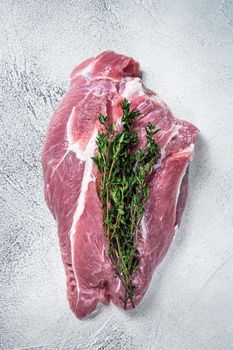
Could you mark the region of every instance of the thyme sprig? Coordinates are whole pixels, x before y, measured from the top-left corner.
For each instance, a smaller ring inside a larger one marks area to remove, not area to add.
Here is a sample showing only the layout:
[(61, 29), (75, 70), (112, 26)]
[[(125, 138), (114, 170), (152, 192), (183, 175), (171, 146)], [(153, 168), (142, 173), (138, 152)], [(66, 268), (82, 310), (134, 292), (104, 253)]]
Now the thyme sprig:
[(125, 296), (122, 300), (126, 309), (129, 300), (134, 308), (135, 297), (133, 281), (133, 276), (139, 265), (139, 253), (137, 249), (137, 235), (140, 222), (143, 216), (146, 199), (148, 198), (149, 190), (147, 183), (148, 176), (152, 171), (153, 167), (160, 157), (160, 149), (153, 137), (160, 130), (150, 123), (145, 127), (146, 133), (146, 146), (142, 149), (136, 149), (138, 142), (138, 135), (132, 126), (136, 118), (141, 114), (138, 110), (130, 111), (130, 104), (125, 98), (121, 105), (123, 113), (121, 120), (123, 129), (119, 131), (115, 124), (109, 122), (109, 117), (100, 114), (99, 119), (104, 128), (104, 132), (98, 132), (97, 142), (98, 150), (98, 154), (92, 158), (96, 164), (101, 175), (99, 187), (99, 195), (102, 203), (103, 213), (103, 220), (107, 238), (109, 242), (109, 256), (112, 262), (116, 274), (120, 279), (125, 289)]

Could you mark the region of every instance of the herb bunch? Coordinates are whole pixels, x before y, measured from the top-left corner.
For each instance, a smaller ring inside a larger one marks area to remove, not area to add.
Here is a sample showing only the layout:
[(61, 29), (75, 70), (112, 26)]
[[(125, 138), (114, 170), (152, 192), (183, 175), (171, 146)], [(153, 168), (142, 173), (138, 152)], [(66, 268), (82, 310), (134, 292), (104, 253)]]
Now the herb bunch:
[(129, 102), (125, 98), (121, 105), (123, 114), (121, 120), (123, 129), (119, 132), (117, 128), (114, 124), (109, 122), (109, 117), (100, 114), (99, 119), (100, 123), (104, 126), (105, 132), (98, 132), (97, 142), (98, 150), (98, 154), (92, 158), (97, 166), (101, 176), (99, 187), (99, 195), (102, 203), (103, 213), (103, 219), (106, 236), (109, 242), (109, 256), (112, 262), (116, 274), (121, 281), (125, 289), (125, 296), (122, 300), (126, 310), (128, 301), (130, 301), (133, 308), (135, 299), (134, 286), (132, 281), (133, 276), (139, 265), (139, 253), (137, 249), (137, 235), (140, 222), (143, 216), (145, 203), (149, 193), (147, 182), (148, 175), (152, 172), (153, 167), (160, 157), (160, 148), (152, 137), (160, 130), (150, 123), (145, 127), (146, 133), (146, 144), (144, 148), (135, 150), (138, 143), (138, 134), (132, 127), (134, 121), (140, 115), (140, 111), (131, 111)]

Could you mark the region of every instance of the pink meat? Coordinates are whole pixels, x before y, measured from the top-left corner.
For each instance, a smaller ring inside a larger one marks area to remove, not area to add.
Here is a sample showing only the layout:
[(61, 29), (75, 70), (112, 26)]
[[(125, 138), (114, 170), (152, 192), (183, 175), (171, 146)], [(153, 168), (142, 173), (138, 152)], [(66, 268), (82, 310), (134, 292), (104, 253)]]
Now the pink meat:
[[(140, 78), (140, 64), (129, 57), (110, 51), (106, 51), (96, 57), (87, 60), (74, 69), (71, 75), (71, 86), (52, 117), (49, 126), (42, 156), (45, 200), (57, 223), (60, 247), (67, 278), (67, 296), (71, 308), (78, 318), (82, 318), (94, 311), (100, 301), (106, 305), (111, 301), (119, 307), (123, 308), (124, 288), (114, 272), (108, 254), (108, 244), (104, 233), (101, 202), (98, 196), (98, 171), (91, 158), (96, 151), (96, 138), (98, 130), (102, 130), (98, 118), (100, 113), (107, 115), (120, 127), (121, 121), (121, 101), (126, 97), (132, 104), (132, 108), (140, 110), (141, 114), (134, 126), (139, 135), (139, 148), (145, 144), (145, 126), (149, 121), (162, 130), (155, 137), (160, 146), (162, 155), (159, 163), (155, 165), (153, 172), (148, 180), (150, 192), (138, 237), (138, 249), (140, 253), (140, 265), (133, 279), (135, 287), (136, 305), (140, 302), (146, 291), (154, 271), (165, 255), (172, 241), (176, 229), (180, 223), (187, 196), (188, 184), (188, 165), (194, 151), (194, 143), (198, 131), (196, 127), (187, 122), (176, 119), (162, 100), (152, 91), (144, 87)], [(131, 307), (130, 301), (126, 308)]]

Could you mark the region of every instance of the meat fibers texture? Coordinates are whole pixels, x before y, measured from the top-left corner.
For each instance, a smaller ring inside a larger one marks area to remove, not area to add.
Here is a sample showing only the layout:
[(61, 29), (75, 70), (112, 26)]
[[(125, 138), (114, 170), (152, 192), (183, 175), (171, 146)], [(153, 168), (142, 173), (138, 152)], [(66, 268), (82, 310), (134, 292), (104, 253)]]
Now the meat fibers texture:
[[(57, 225), (61, 254), (67, 277), (67, 297), (72, 311), (81, 319), (94, 311), (99, 303), (107, 305), (111, 302), (123, 309), (124, 287), (114, 272), (108, 253), (108, 242), (105, 235), (103, 224), (102, 206), (98, 193), (98, 170), (91, 158), (97, 150), (96, 141), (98, 130), (103, 130), (98, 118), (100, 113), (108, 115), (113, 123), (120, 126), (122, 113), (121, 102), (125, 97), (131, 104), (131, 108), (141, 112), (133, 126), (139, 135), (139, 147), (145, 146), (145, 125), (150, 122), (162, 130), (154, 136), (161, 149), (161, 157), (159, 163), (155, 165), (149, 180), (149, 195), (137, 237), (140, 259), (139, 266), (133, 277), (133, 283), (135, 287), (135, 305), (139, 304), (146, 292), (155, 269), (164, 257), (171, 243), (182, 216), (186, 201), (188, 189), (188, 166), (194, 151), (194, 145), (198, 130), (195, 126), (186, 121), (176, 119), (163, 101), (152, 91), (146, 88), (142, 83), (139, 63), (131, 58), (109, 50), (83, 62), (74, 69), (70, 77), (70, 87), (54, 113), (49, 125), (42, 156), (45, 200), (56, 221)], [(129, 300), (127, 310), (132, 307)]]

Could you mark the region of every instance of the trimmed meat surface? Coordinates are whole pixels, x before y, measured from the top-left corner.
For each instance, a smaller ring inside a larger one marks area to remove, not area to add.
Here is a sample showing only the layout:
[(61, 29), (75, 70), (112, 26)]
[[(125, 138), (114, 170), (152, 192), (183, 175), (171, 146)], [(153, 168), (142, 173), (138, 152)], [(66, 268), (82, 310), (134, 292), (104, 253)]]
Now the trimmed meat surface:
[[(180, 223), (187, 196), (188, 186), (188, 166), (194, 151), (194, 145), (198, 129), (192, 124), (175, 118), (164, 102), (153, 92), (144, 86), (140, 77), (140, 64), (131, 58), (109, 50), (85, 61), (74, 69), (71, 75), (71, 82), (69, 90), (60, 103), (50, 122), (42, 156), (42, 162), (44, 181), (44, 191), (47, 204), (57, 223), (61, 254), (67, 277), (67, 297), (71, 308), (78, 318), (82, 318), (93, 312), (100, 302), (106, 304), (112, 303), (123, 309), (124, 288), (115, 273), (108, 255), (108, 245), (103, 228), (102, 207), (98, 194), (98, 171), (91, 158), (96, 152), (96, 139), (98, 130), (103, 130), (98, 118), (100, 113), (108, 115), (117, 126), (121, 127), (121, 103), (124, 97), (131, 102), (132, 109), (137, 109), (142, 113), (133, 126), (139, 135), (139, 148), (145, 144), (145, 126), (149, 121), (162, 130), (154, 136), (161, 149), (161, 159), (154, 169), (148, 180), (150, 192), (138, 235), (138, 249), (140, 253), (140, 265), (133, 278), (135, 287), (136, 305), (141, 301), (149, 285), (153, 272), (164, 257), (172, 241), (175, 232)], [(127, 308), (132, 308), (129, 301)]]

